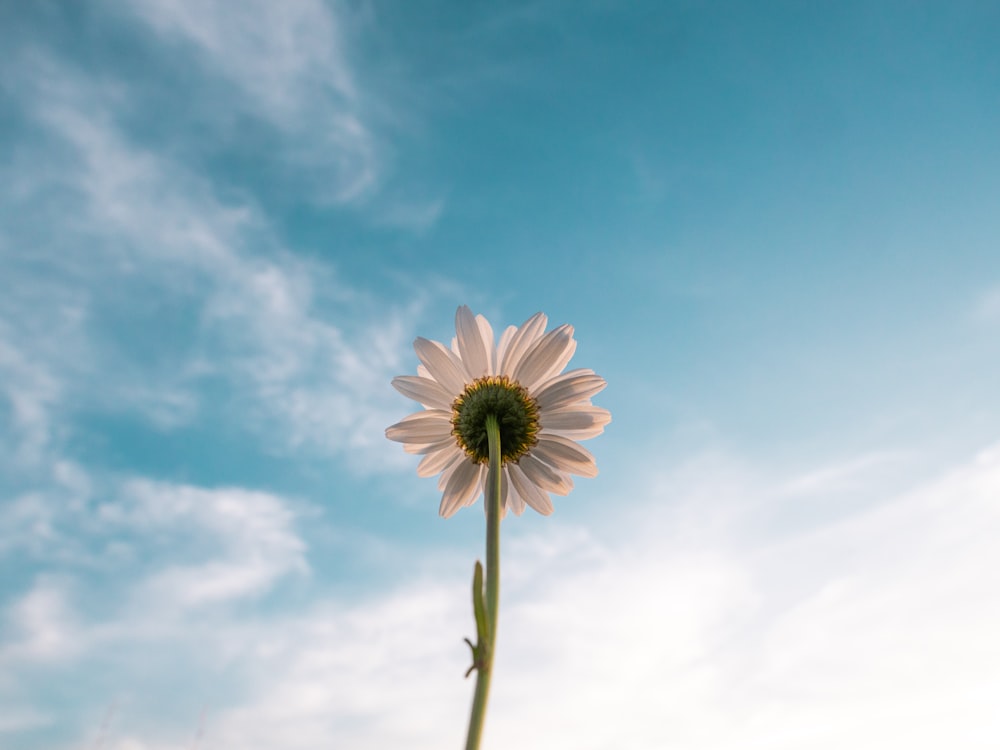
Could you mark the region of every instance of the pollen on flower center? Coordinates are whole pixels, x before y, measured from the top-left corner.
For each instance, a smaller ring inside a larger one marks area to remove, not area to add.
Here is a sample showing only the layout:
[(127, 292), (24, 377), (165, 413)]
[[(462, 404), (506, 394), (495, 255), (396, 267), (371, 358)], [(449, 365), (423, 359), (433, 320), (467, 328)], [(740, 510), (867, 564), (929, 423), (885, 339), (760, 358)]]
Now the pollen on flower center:
[(504, 375), (481, 377), (470, 383), (452, 404), (452, 433), (456, 438), (459, 446), (475, 463), (488, 463), (488, 440), (486, 428), (486, 417), (490, 414), (495, 415), (499, 426), (502, 463), (516, 462), (538, 442), (539, 416), (537, 403), (524, 387)]

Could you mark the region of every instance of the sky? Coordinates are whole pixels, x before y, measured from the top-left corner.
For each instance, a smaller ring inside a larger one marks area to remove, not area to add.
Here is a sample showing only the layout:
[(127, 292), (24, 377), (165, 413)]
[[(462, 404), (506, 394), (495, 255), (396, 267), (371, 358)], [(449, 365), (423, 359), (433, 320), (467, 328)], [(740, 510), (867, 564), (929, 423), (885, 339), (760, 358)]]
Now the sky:
[(11, 750), (434, 749), (462, 746), (472, 694), (465, 637), (474, 633), (468, 586), (485, 541), (482, 502), (445, 521), (436, 514), (441, 492), (383, 430), (418, 407), (390, 387), (392, 376), (416, 373), (415, 337), (451, 340), (456, 307), (466, 304), (501, 328), (545, 311), (552, 326), (573, 323), (579, 344), (571, 366), (594, 368), (609, 384), (594, 400), (614, 416), (604, 434), (586, 443), (601, 468), (543, 517), (530, 510), (502, 522), (501, 632), (483, 748), (543, 747), (549, 750), (994, 748), (1000, 745), (1000, 390), (1000, 10), (991, 2), (570, 2), (168, 0), (73, 2), (0, 3), (0, 628), (0, 746)]

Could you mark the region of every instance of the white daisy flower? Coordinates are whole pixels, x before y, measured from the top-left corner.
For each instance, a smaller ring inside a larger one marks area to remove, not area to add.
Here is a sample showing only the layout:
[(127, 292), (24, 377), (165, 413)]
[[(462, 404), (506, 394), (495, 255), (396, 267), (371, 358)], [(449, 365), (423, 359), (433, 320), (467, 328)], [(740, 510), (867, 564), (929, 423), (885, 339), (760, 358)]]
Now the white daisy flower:
[(439, 513), (447, 518), (482, 495), (487, 472), (488, 454), (485, 415), (494, 412), (500, 427), (502, 468), (501, 511), (504, 515), (508, 508), (520, 516), (526, 505), (547, 516), (554, 510), (548, 493), (567, 495), (573, 486), (570, 474), (594, 478), (598, 471), (592, 454), (575, 441), (596, 437), (612, 419), (609, 411), (592, 405), (590, 399), (606, 387), (606, 381), (587, 368), (562, 373), (577, 348), (571, 325), (563, 325), (546, 333), (547, 317), (539, 312), (519, 327), (509, 326), (495, 344), (493, 329), (485, 318), (462, 305), (456, 313), (456, 334), (450, 349), (439, 342), (417, 338), (413, 346), (421, 363), (415, 376), (398, 376), (391, 383), (399, 392), (421, 403), (425, 408), (386, 429), (387, 438), (403, 443), (406, 452), (424, 455), (416, 471), (425, 478), (440, 473), (438, 485), (443, 492)]

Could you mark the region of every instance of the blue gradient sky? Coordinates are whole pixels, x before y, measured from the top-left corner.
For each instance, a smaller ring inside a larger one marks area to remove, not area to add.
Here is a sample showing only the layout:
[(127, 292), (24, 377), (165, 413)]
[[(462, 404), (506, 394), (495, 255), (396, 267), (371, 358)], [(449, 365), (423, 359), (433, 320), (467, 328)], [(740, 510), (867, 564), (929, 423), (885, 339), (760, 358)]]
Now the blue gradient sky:
[(544, 518), (530, 512), (505, 522), (501, 645), (484, 747), (545, 747), (553, 750), (787, 748), (995, 748), (999, 742), (1000, 436), (1000, 51), (1000, 12), (992, 2), (801, 3), (579, 2), (474, 3), (99, 1), (0, 5), (0, 623), (0, 746), (17, 750), (110, 750), (449, 747), (461, 744), (473, 685), (462, 680), (473, 623), (466, 590), (484, 535), (480, 506), (440, 520), (436, 482), (415, 477), (416, 459), (384, 439), (384, 428), (414, 409), (388, 382), (416, 369), (412, 338), (451, 339), (455, 307), (466, 303), (502, 328), (540, 311), (577, 327), (576, 367), (593, 367), (610, 385), (595, 401), (615, 415), (606, 433), (588, 444), (602, 468)]

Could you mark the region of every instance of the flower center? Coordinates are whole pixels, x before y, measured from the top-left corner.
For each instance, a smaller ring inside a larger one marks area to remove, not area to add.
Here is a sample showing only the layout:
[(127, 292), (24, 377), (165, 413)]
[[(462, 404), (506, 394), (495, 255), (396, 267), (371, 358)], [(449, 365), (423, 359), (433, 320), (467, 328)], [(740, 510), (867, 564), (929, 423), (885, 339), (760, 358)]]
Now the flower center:
[(452, 404), (452, 432), (460, 446), (474, 463), (487, 463), (489, 459), (486, 420), (487, 415), (492, 414), (496, 417), (499, 427), (502, 464), (517, 461), (537, 443), (539, 427), (538, 404), (523, 386), (505, 376), (486, 376), (477, 379), (468, 385)]

